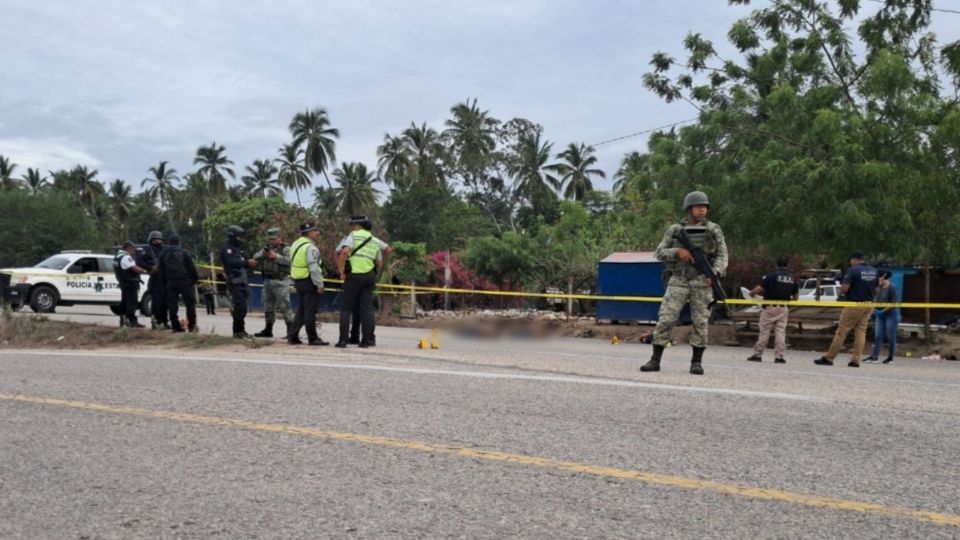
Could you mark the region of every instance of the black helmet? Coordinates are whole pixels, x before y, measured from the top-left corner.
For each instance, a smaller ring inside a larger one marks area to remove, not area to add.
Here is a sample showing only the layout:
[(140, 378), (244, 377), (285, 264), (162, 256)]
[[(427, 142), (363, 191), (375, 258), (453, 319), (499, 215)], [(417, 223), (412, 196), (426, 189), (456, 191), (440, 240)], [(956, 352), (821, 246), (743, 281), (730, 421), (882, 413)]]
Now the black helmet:
[(163, 235), (161, 231), (154, 230), (149, 233), (148, 238), (148, 242), (152, 242), (155, 240), (163, 240)]
[(226, 232), (229, 238), (237, 238), (245, 235), (245, 230), (241, 227), (237, 225), (231, 225)]

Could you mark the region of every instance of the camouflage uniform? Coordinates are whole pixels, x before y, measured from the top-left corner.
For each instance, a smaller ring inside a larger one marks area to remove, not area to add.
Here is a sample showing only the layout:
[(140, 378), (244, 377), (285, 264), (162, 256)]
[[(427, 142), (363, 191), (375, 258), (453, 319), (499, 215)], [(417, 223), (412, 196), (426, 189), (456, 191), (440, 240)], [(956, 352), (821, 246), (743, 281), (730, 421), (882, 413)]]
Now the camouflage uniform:
[(677, 248), (681, 246), (677, 237), (681, 229), (685, 227), (693, 245), (699, 245), (712, 261), (714, 273), (721, 275), (725, 272), (728, 262), (728, 252), (721, 228), (715, 223), (707, 221), (691, 226), (685, 221), (669, 226), (656, 251), (656, 258), (665, 263), (666, 270), (670, 275), (659, 312), (657, 325), (653, 337), (653, 344), (663, 347), (670, 341), (673, 328), (684, 305), (690, 303), (693, 328), (690, 344), (695, 348), (706, 348), (708, 341), (709, 304), (713, 298), (712, 291), (705, 277), (699, 274), (692, 265), (678, 259)]
[[(273, 249), (278, 254), (274, 260), (265, 256), (267, 248), (263, 248), (255, 253), (253, 257), (258, 262), (258, 266), (264, 278), (262, 295), (266, 327), (264, 331), (255, 335), (263, 337), (272, 337), (272, 328), (275, 322), (277, 311), (281, 314), (288, 330), (292, 326), (294, 317), (290, 303), (291, 284), (290, 279), (290, 248), (285, 244), (281, 244)], [(269, 229), (268, 236), (279, 234), (279, 230)]]

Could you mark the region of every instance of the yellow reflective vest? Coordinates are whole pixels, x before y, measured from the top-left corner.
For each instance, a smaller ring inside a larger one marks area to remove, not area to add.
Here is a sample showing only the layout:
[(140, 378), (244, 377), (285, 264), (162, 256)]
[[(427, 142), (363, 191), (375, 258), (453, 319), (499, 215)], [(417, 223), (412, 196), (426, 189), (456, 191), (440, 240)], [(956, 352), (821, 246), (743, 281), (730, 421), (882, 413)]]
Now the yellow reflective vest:
[(310, 272), (307, 261), (307, 251), (313, 243), (311, 239), (301, 236), (292, 244), (290, 249), (292, 256), (290, 274), (293, 279), (306, 279), (310, 277)]

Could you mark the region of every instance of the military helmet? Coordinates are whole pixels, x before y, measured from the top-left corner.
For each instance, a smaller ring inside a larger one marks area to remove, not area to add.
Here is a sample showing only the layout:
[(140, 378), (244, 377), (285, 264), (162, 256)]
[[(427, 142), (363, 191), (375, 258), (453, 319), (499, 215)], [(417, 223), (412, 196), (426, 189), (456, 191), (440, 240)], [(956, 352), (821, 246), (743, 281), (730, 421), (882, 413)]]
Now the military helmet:
[(154, 230), (149, 233), (148, 238), (148, 242), (151, 242), (155, 240), (163, 240), (163, 235), (161, 231)]
[(709, 206), (709, 201), (707, 195), (701, 191), (693, 191), (686, 195), (683, 202), (683, 210), (684, 212), (688, 211), (690, 207), (698, 205), (704, 205)]
[(227, 237), (236, 238), (245, 235), (245, 230), (241, 227), (237, 225), (231, 225), (226, 231)]

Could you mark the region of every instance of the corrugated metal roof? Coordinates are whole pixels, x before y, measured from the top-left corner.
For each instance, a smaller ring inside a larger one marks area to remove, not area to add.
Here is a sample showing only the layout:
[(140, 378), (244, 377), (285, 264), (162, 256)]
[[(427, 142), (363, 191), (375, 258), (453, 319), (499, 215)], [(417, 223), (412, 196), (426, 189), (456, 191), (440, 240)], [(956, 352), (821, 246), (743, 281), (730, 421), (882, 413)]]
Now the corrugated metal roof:
[(644, 252), (615, 252), (600, 261), (602, 263), (643, 263), (658, 262), (655, 256), (655, 252), (649, 251)]

